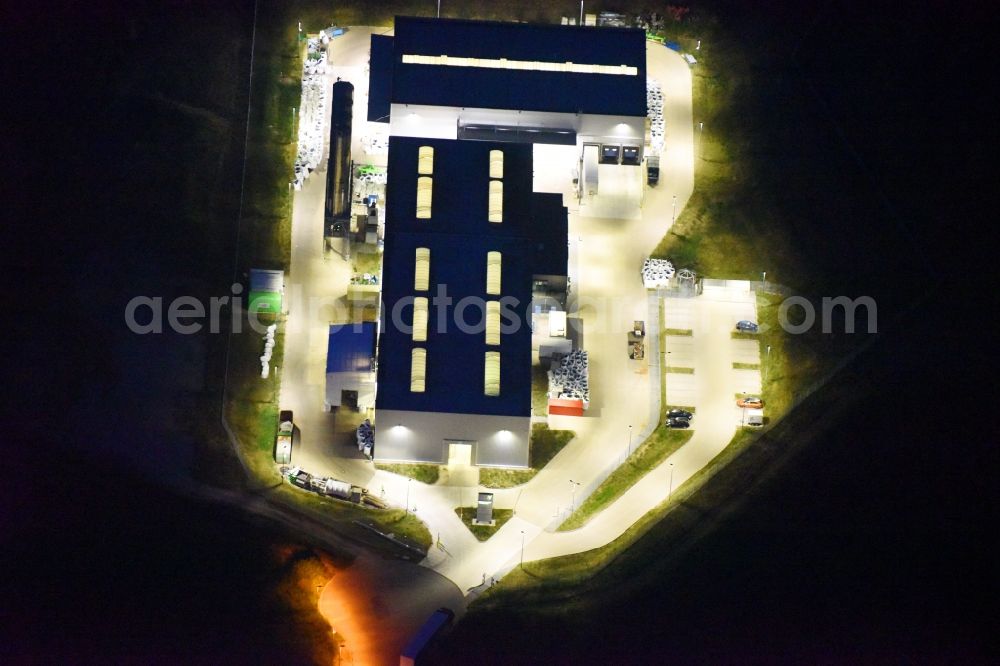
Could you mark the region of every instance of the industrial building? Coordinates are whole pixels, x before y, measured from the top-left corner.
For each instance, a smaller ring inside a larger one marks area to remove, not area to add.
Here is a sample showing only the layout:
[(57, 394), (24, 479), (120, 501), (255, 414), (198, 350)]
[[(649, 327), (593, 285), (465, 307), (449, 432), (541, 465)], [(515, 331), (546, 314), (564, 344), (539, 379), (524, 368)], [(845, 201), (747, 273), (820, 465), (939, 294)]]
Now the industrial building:
[[(562, 182), (574, 181), (575, 195), (582, 205), (596, 204), (589, 216), (616, 217), (637, 215), (641, 201), (647, 127), (645, 36), (639, 29), (550, 25), (396, 17), (394, 36), (372, 36), (368, 121), (389, 123), (390, 135), (528, 143), (536, 145), (535, 160), (547, 167), (535, 182), (538, 191), (562, 191)], [(545, 176), (553, 163), (565, 167), (567, 174), (556, 187)]]
[[(562, 196), (597, 197), (599, 169), (614, 197), (624, 192), (637, 208), (641, 193), (647, 110), (644, 34), (639, 30), (396, 17), (394, 36), (372, 36), (367, 119), (389, 125), (381, 316), (375, 403), (375, 460), (528, 467), (532, 358), (567, 354), (573, 347), (565, 310), (567, 283), (567, 210)], [(558, 180), (544, 179), (559, 164)]]
[(405, 137), (389, 139), (389, 172), (382, 294), (382, 328), (378, 343), (375, 459), (527, 467), (531, 410), (531, 318), (534, 292), (565, 289), (567, 254), (567, 211), (559, 194), (532, 193), (532, 156), (531, 145)]

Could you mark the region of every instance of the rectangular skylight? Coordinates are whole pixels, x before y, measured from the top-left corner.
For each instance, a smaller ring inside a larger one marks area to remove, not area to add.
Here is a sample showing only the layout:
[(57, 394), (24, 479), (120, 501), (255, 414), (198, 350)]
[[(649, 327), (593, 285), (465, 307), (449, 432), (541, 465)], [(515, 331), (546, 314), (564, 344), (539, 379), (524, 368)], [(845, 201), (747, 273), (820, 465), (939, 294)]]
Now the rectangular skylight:
[(488, 220), (493, 223), (501, 223), (503, 218), (503, 182), (499, 180), (491, 180), (489, 183), (489, 197)]
[(485, 352), (484, 391), (487, 396), (498, 396), (500, 393), (500, 352)]
[(486, 306), (486, 345), (500, 345), (500, 305), (499, 301), (487, 301)]
[(427, 337), (428, 309), (428, 297), (416, 297), (414, 301), (414, 306), (412, 338), (414, 342), (421, 342), (426, 341)]
[(420, 146), (418, 153), (418, 175), (433, 175), (433, 168), (434, 148), (431, 146)]
[(410, 388), (411, 392), (424, 392), (425, 390), (426, 349), (422, 348), (414, 348), (411, 353), (411, 383)]
[(497, 251), (489, 251), (487, 257), (487, 265), (486, 292), (491, 295), (500, 295), (501, 291), (501, 266), (502, 260), (501, 253)]
[(431, 217), (432, 197), (432, 178), (427, 176), (420, 176), (417, 180), (417, 194), (416, 217), (420, 219), (428, 219)]
[(512, 70), (614, 75), (633, 76), (638, 76), (638, 67), (622, 65), (606, 65), (564, 62), (515, 60), (503, 58), (495, 59), (463, 57), (456, 57), (444, 55), (434, 56), (426, 55), (404, 54), (401, 61), (405, 64), (411, 64)]
[(418, 247), (415, 251), (415, 264), (414, 291), (427, 291), (429, 288), (429, 278), (430, 252), (429, 248), (423, 247)]
[(489, 175), (490, 178), (499, 179), (503, 178), (503, 150), (490, 150)]

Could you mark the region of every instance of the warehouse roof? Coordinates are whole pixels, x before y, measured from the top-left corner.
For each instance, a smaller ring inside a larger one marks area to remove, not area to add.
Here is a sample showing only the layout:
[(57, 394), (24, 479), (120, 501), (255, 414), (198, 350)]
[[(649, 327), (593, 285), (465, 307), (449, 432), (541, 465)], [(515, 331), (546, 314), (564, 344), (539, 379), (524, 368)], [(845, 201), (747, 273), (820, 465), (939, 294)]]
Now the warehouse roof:
[[(396, 17), (390, 78), (385, 72), (385, 42), (372, 46), (371, 87), (378, 99), (388, 96), (392, 103), (633, 116), (646, 116), (645, 38), (642, 29), (591, 27), (406, 17)], [(390, 90), (385, 91), (387, 77)], [(370, 105), (369, 115), (376, 112)], [(554, 68), (562, 71), (542, 71)]]
[[(400, 137), (390, 137), (382, 298), (384, 320), (379, 342), (377, 409), (524, 416), (530, 415), (531, 369), (530, 307), (533, 275), (565, 275), (567, 258), (567, 213), (559, 195), (532, 193), (532, 149), (531, 145)], [(491, 151), (502, 150), (502, 223), (489, 223)], [(482, 321), (484, 304), (492, 300), (506, 304), (500, 315), (502, 327), (498, 345), (488, 345)], [(499, 396), (485, 394), (486, 352), (500, 352)], [(426, 339), (415, 341), (410, 328), (414, 322), (414, 297), (427, 298)], [(427, 352), (422, 392), (411, 391), (411, 365), (414, 348)], [(489, 293), (487, 266), (490, 252), (500, 252), (500, 293)], [(430, 218), (417, 218), (419, 178), (430, 178)], [(434, 149), (430, 174), (418, 174), (420, 147)], [(417, 248), (429, 250), (429, 260), (418, 270)], [(419, 270), (427, 269), (427, 289), (417, 290)], [(465, 326), (455, 321), (460, 310)]]
[(393, 38), (389, 36), (372, 34), (370, 48), (370, 75), (367, 120), (371, 122), (388, 122), (391, 105), (390, 99), (393, 51)]
[(327, 367), (325, 372), (370, 372), (375, 354), (376, 338), (376, 322), (364, 322), (351, 324), (331, 325), (329, 329)]

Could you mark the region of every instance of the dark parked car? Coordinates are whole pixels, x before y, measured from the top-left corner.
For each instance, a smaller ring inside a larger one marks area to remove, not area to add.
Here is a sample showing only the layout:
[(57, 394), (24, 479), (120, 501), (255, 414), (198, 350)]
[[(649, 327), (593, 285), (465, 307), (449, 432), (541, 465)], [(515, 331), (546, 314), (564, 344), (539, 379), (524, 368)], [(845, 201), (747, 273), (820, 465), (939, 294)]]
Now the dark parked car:
[(667, 412), (667, 418), (679, 418), (689, 420), (693, 417), (692, 413), (688, 411), (679, 409), (672, 409)]
[(669, 418), (666, 423), (669, 428), (673, 428), (684, 429), (690, 427), (690, 421), (686, 419), (682, 418)]
[(745, 320), (739, 320), (736, 325), (736, 329), (741, 332), (757, 333), (759, 329), (759, 325), (753, 321)]

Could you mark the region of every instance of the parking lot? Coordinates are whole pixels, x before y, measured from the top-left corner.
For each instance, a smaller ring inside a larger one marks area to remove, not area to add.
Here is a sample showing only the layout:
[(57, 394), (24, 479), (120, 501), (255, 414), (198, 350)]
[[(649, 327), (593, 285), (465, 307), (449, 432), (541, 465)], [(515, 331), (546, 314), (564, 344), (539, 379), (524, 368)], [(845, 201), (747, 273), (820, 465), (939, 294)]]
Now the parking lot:
[[(741, 423), (742, 412), (735, 404), (736, 394), (759, 394), (761, 387), (759, 342), (754, 339), (733, 339), (736, 321), (746, 320), (756, 321), (755, 295), (748, 282), (742, 281), (707, 281), (702, 294), (695, 297), (667, 297), (663, 298), (664, 328), (672, 333), (690, 332), (690, 334), (666, 334), (663, 353), (666, 369), (666, 403), (671, 406), (693, 407), (696, 413), (695, 426), (705, 418), (720, 419), (735, 424)], [(734, 364), (756, 366), (751, 368), (736, 368)]]

